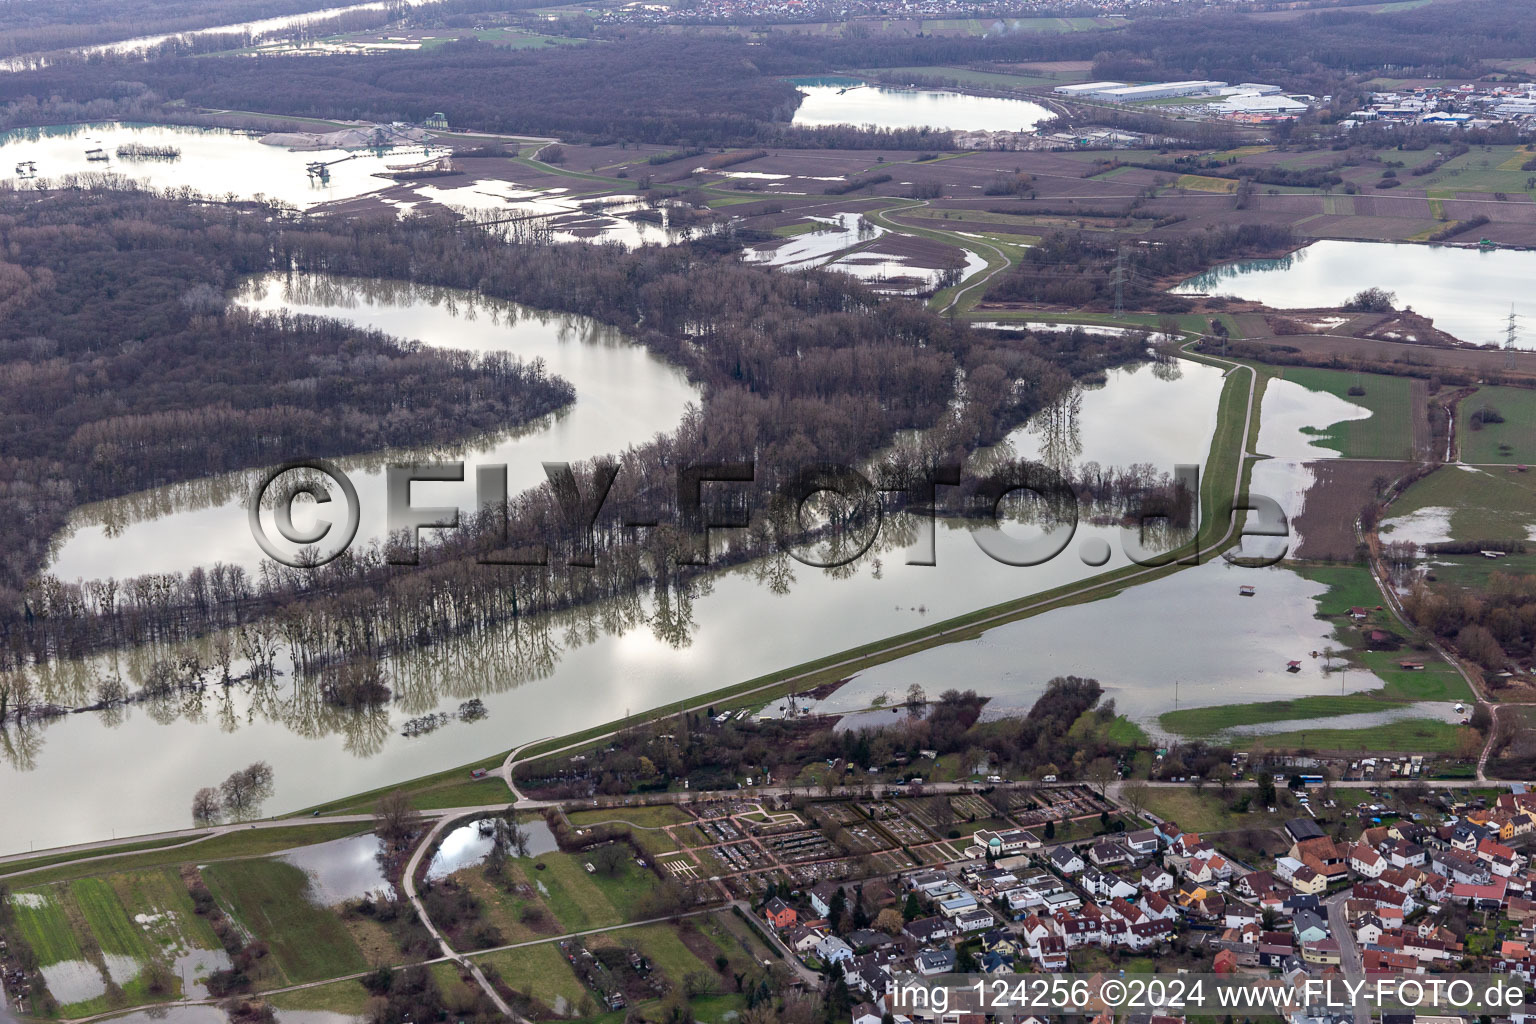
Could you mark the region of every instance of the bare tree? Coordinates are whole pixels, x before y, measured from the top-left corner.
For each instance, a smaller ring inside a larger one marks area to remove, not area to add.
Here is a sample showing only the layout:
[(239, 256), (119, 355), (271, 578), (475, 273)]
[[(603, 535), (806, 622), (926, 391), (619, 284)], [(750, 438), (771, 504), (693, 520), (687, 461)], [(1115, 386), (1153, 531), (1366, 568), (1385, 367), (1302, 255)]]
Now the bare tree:
[(376, 833), (382, 842), (393, 849), (401, 849), (421, 826), (422, 818), (411, 804), (408, 794), (403, 790), (397, 789), (381, 797), (376, 804), (374, 817)]
[(204, 825), (215, 823), (221, 815), (223, 810), (218, 790), (212, 787), (205, 787), (200, 789), (195, 793), (192, 803), (192, 817), (195, 824)]
[(1114, 762), (1106, 757), (1101, 757), (1091, 761), (1086, 770), (1086, 778), (1098, 791), (1101, 797), (1105, 795), (1108, 785), (1119, 778), (1118, 770)]
[(265, 762), (255, 762), (246, 768), (232, 774), (219, 786), (224, 810), (229, 817), (235, 820), (242, 820), (255, 816), (264, 800), (271, 795), (273, 784), (273, 769)]
[(1141, 816), (1145, 808), (1152, 788), (1144, 781), (1136, 780), (1127, 782), (1121, 789), (1119, 794), (1121, 802), (1137, 816)]

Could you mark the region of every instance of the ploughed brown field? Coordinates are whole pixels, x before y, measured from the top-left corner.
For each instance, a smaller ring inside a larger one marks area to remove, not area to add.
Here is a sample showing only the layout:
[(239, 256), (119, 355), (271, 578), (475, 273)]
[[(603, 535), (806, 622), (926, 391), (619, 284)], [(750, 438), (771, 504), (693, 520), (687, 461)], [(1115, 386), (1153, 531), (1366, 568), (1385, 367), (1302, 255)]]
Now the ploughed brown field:
[(1351, 560), (1355, 557), (1357, 542), (1354, 525), (1360, 511), (1376, 497), (1376, 481), (1380, 478), (1392, 479), (1407, 471), (1411, 464), (1397, 461), (1329, 459), (1304, 464), (1314, 475), (1314, 483), (1306, 492), (1300, 513), (1293, 523), (1294, 532), (1300, 534), (1300, 543), (1291, 552), (1293, 557), (1323, 560)]

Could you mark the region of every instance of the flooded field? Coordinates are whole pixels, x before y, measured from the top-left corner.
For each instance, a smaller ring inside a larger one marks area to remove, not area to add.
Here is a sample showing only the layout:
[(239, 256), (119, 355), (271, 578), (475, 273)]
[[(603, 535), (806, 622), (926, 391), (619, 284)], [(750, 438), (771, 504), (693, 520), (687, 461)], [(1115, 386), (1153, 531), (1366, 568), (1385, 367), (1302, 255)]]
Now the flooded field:
[[(115, 42), (82, 47), (75, 52), (85, 55), (100, 54), (128, 54), (151, 49), (174, 39), (187, 39), (202, 36), (237, 34), (257, 39), (283, 33), (306, 24), (331, 18), (347, 13), (416, 7), (431, 4), (437, 0), (370, 0), (367, 2), (223, 25), (178, 33), (141, 36)], [(0, 61), (0, 71), (16, 71), (46, 63), (45, 59), (21, 57)]]
[[(946, 271), (961, 281), (986, 266), (985, 258), (965, 250), (947, 249), (943, 258), (934, 254), (920, 255), (906, 250), (923, 247), (905, 236), (894, 235), (858, 213), (841, 213), (826, 217), (811, 217), (820, 227), (779, 241), (762, 243), (747, 248), (743, 253), (748, 261), (789, 269), (821, 268), (845, 272), (868, 282), (879, 290), (895, 293), (916, 293), (932, 290), (944, 283)], [(964, 262), (951, 262), (956, 256)]]
[[(336, 711), (285, 674), (268, 684), (212, 688), (191, 698), (114, 709), (114, 713), (69, 715), (26, 730), (8, 729), (0, 763), (0, 817), (21, 824), (0, 836), (5, 851), (89, 839), (106, 826), (136, 831), (186, 826), (188, 800), (203, 778), (218, 779), (260, 758), (279, 766), (268, 814), (372, 789), (493, 754), (525, 741), (571, 732), (953, 616), (1092, 576), (1129, 562), (1119, 527), (1080, 522), (1059, 556), (1032, 568), (1006, 565), (983, 554), (972, 534), (976, 524), (940, 521), (931, 541), (934, 565), (926, 565), (931, 547), (913, 516), (887, 519), (877, 544), (855, 563), (833, 570), (814, 569), (781, 555), (708, 576), (685, 589), (644, 594), (504, 627), (393, 659), (386, 667), (394, 701), (366, 715)], [(1056, 462), (1147, 463), (1166, 473), (1179, 463), (1205, 464), (1223, 380), (1215, 367), (1181, 362), (1176, 368), (1149, 364), (1112, 371), (1104, 385), (1083, 390), (1014, 432), (1003, 452)], [(89, 526), (94, 554), (73, 556), (78, 567), (142, 565), (144, 545), (161, 545), (157, 559), (180, 547), (241, 557), (251, 542), (243, 520), (196, 519), (238, 500), (233, 482), (190, 511), (191, 492), (139, 503), (146, 520), (122, 510), (111, 529)], [(137, 650), (49, 669), (38, 685), (64, 702), (78, 703), (103, 675), (116, 675), (139, 687), (156, 653)], [(452, 709), (471, 697), (482, 698), (488, 715), (411, 738), (400, 734), (408, 720)], [(139, 765), (140, 798), (130, 806), (93, 782), (127, 763)], [(1004, 532), (1023, 539), (1041, 535), (1039, 528), (1009, 525)], [(47, 813), (61, 801), (77, 809), (70, 817)], [(633, 351), (618, 343), (599, 350), (610, 357)], [(183, 767), (197, 763), (200, 779), (187, 778)], [(358, 313), (379, 309), (359, 298)]]
[(378, 859), (379, 842), (376, 836), (369, 834), (303, 847), (286, 852), (279, 858), (303, 870), (310, 878), (309, 897), (320, 906), (330, 906), (381, 893), (391, 899), (395, 896), (394, 888), (385, 875)]
[(1027, 101), (921, 89), (901, 89), (872, 85), (851, 77), (791, 78), (791, 82), (806, 97), (795, 111), (792, 123), (807, 126), (845, 124), (883, 128), (914, 128), (929, 127), (941, 130), (981, 130), (1027, 132), (1054, 115), (1043, 106)]
[[(934, 648), (861, 672), (831, 699), (848, 708), (866, 707), (882, 693), (896, 699), (915, 683), (931, 689), (937, 680), (990, 695), (1000, 706), (1028, 708), (1055, 675), (1096, 677), (1122, 713), (1148, 726), (1162, 713), (1177, 708), (1270, 700), (1377, 689), (1383, 681), (1364, 671), (1324, 676), (1321, 659), (1307, 657), (1330, 643), (1332, 624), (1314, 618), (1315, 601), (1327, 588), (1285, 568), (1242, 569), (1219, 559), (1095, 602), (1055, 610), (1036, 617), (995, 627), (974, 640)], [(1253, 598), (1238, 597), (1240, 584), (1257, 587)], [(1112, 643), (1105, 640), (1105, 623), (1115, 623)], [(1299, 673), (1286, 671), (1291, 660), (1303, 662)]]
[[(159, 189), (189, 188), (210, 197), (271, 198), (301, 208), (375, 192), (391, 184), (391, 180), (372, 176), (389, 164), (420, 157), (423, 147), (379, 150), (309, 150), (298, 152), (259, 143), (259, 133), (196, 127), (108, 123), (14, 129), (0, 134), (0, 177), (24, 188), (41, 181), (57, 182), (69, 176), (116, 175)], [(172, 147), (180, 152), (175, 159), (124, 159), (117, 156), (118, 146)], [(316, 161), (330, 163), (325, 180), (307, 174), (306, 165)]]
[[(1506, 250), (1486, 251), (1430, 245), (1327, 240), (1314, 243), (1281, 259), (1247, 260), (1218, 266), (1179, 285), (1174, 292), (1223, 294), (1259, 301), (1276, 308), (1310, 308), (1339, 305), (1364, 288), (1386, 287), (1397, 292), (1398, 303), (1432, 319), (1436, 327), (1472, 344), (1501, 344), (1512, 302), (1516, 313), (1528, 318), (1536, 314), (1536, 302), (1530, 294), (1529, 283), (1536, 275), (1536, 252)], [(1522, 348), (1536, 348), (1536, 341), (1528, 334), (1516, 343)]]
[[(443, 837), (428, 866), (427, 879), (434, 880), (445, 878), (459, 871), (483, 862), (490, 852), (493, 844), (492, 819), (482, 819), (458, 826)], [(527, 841), (527, 856), (534, 857), (558, 851), (558, 844), (547, 823), (538, 818), (520, 822), (518, 826), (525, 834)]]

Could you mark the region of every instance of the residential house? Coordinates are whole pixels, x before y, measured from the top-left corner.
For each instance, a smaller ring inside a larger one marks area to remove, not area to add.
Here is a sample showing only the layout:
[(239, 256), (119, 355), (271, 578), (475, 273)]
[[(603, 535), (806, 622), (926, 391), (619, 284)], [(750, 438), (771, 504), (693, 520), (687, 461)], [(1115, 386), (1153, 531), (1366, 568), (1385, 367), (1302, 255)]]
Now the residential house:
[(1449, 842), (1451, 846), (1459, 850), (1470, 852), (1475, 851), (1482, 840), (1488, 838), (1497, 838), (1494, 830), (1472, 821), (1468, 820), (1459, 822), (1452, 826)]
[(1364, 877), (1373, 879), (1378, 878), (1388, 868), (1388, 861), (1376, 850), (1362, 843), (1357, 843), (1349, 849), (1349, 867), (1358, 874)]
[(1103, 899), (1120, 897), (1127, 898), (1134, 896), (1137, 891), (1136, 887), (1119, 877), (1092, 867), (1085, 869), (1077, 882), (1091, 895)]
[(915, 959), (915, 966), (918, 973), (927, 976), (949, 973), (953, 972), (956, 961), (956, 951), (950, 947), (941, 949), (926, 949), (918, 953)]
[(764, 907), (764, 915), (769, 925), (776, 929), (787, 929), (797, 924), (797, 912), (780, 898), (775, 897), (767, 902)]
[(800, 955), (804, 955), (812, 951), (823, 936), (821, 931), (796, 924), (787, 930), (784, 940), (791, 950)]
[(851, 946), (841, 938), (835, 935), (826, 935), (818, 941), (815, 947), (815, 954), (819, 960), (826, 964), (851, 961), (854, 957), (854, 952)]
[(963, 913), (977, 909), (979, 903), (975, 896), (967, 892), (963, 892), (939, 902), (938, 909), (942, 916), (953, 919)]
[(1293, 930), (1296, 940), (1304, 944), (1308, 942), (1314, 942), (1328, 937), (1330, 933), (1325, 918), (1313, 911), (1302, 911), (1297, 913), (1293, 919)]
[(885, 949), (894, 943), (894, 938), (885, 932), (872, 929), (857, 929), (847, 934), (844, 939), (857, 951), (861, 950), (865, 951)]
[(1121, 839), (1126, 847), (1139, 857), (1150, 857), (1156, 854), (1159, 848), (1159, 838), (1155, 829), (1143, 829), (1125, 834)]
[(1174, 876), (1159, 864), (1152, 864), (1143, 868), (1138, 876), (1139, 888), (1146, 892), (1165, 893), (1173, 890), (1175, 883)]
[(1457, 883), (1453, 884), (1450, 896), (1452, 900), (1469, 904), (1476, 909), (1489, 910), (1497, 910), (1502, 907), (1507, 894), (1508, 880), (1501, 877), (1493, 877), (1491, 881), (1483, 884)]
[(1068, 963), (1068, 953), (1063, 939), (1058, 936), (1051, 936), (1042, 940), (1037, 948), (1031, 950), (1032, 956), (1041, 970), (1049, 972), (1058, 972), (1066, 970)]
[(1061, 846), (1052, 850), (1049, 860), (1053, 868), (1065, 875), (1074, 875), (1084, 870), (1085, 864), (1081, 856), (1069, 847)]
[(1434, 870), (1443, 875), (1453, 883), (1480, 885), (1488, 882), (1492, 874), (1487, 865), (1468, 852), (1458, 849), (1434, 850), (1430, 855), (1430, 863)]
[(1090, 849), (1089, 858), (1096, 867), (1103, 868), (1117, 867), (1132, 863), (1136, 857), (1122, 844), (1112, 841), (1103, 841), (1096, 844)]
[(825, 919), (830, 918), (832, 905), (836, 892), (845, 891), (845, 900), (849, 895), (842, 884), (830, 882), (825, 882), (812, 887), (809, 891), (809, 901), (812, 908), (819, 917)]
[(1302, 943), (1301, 951), (1302, 959), (1309, 964), (1324, 966), (1341, 965), (1341, 955), (1339, 943), (1331, 937), (1317, 940)]
[(1200, 853), (1189, 860), (1184, 869), (1185, 875), (1192, 880), (1201, 883), (1214, 882), (1230, 878), (1232, 871), (1231, 863), (1214, 851)]
[(1291, 886), (1298, 894), (1315, 895), (1323, 893), (1327, 887), (1327, 878), (1309, 866), (1304, 864), (1293, 870), (1290, 879)]
[(1477, 858), (1487, 864), (1492, 874), (1506, 879), (1512, 877), (1519, 865), (1519, 855), (1511, 848), (1491, 839), (1483, 839), (1475, 850)]
[(1132, 950), (1145, 950), (1168, 940), (1174, 932), (1174, 926), (1171, 921), (1161, 920), (1146, 920), (1130, 925), (1127, 943)]
[(990, 912), (983, 908), (979, 908), (957, 915), (954, 920), (957, 928), (962, 935), (986, 930), (996, 925), (996, 920)]
[(988, 931), (981, 936), (982, 949), (989, 952), (1002, 952), (1016, 957), (1027, 952), (1027, 943), (1023, 941), (1021, 937), (1006, 929), (999, 928)]
[(946, 943), (955, 934), (950, 922), (941, 917), (926, 917), (907, 922), (902, 931), (920, 945), (934, 945)]
[(1155, 893), (1143, 894), (1138, 906), (1148, 918), (1160, 920), (1176, 920), (1178, 916), (1178, 911), (1170, 901)]

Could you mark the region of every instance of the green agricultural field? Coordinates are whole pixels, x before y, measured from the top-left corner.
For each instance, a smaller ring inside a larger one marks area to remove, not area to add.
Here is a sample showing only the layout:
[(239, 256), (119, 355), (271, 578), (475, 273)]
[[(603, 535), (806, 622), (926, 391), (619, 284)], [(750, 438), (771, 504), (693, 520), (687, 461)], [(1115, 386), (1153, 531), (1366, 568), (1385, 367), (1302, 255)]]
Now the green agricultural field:
[(477, 959), (494, 966), (508, 986), (554, 1009), (559, 1009), (558, 1001), (562, 999), (572, 1011), (581, 1003), (586, 990), (574, 973), (554, 941), (486, 954)]
[(1534, 172), (1522, 169), (1522, 164), (1536, 156), (1527, 147), (1507, 146), (1475, 146), (1467, 153), (1452, 159), (1428, 175), (1409, 179), (1414, 187), (1428, 189), (1430, 197), (1451, 198), (1458, 192), (1500, 192), (1518, 194), (1528, 191), (1526, 184)]
[(16, 924), (23, 940), (31, 946), (41, 965), (45, 966), (56, 963), (84, 959), (83, 951), (62, 901), (63, 893), (58, 889), (50, 887), (20, 891), (13, 894), (12, 901)]
[(1496, 560), (1487, 559), (1477, 554), (1463, 556), (1435, 555), (1430, 569), (1436, 581), (1463, 587), (1478, 589), (1487, 588), (1494, 573), (1513, 575), (1536, 575), (1536, 553), (1510, 555)]
[(1437, 721), (1410, 719), (1361, 729), (1347, 730), (1319, 728), (1253, 737), (1249, 744), (1254, 749), (1307, 749), (1358, 752), (1448, 753), (1456, 750), (1463, 727)]
[(69, 890), (81, 912), (86, 926), (104, 954), (128, 956), (142, 961), (150, 959), (154, 953), (146, 942), (143, 931), (129, 916), (113, 887), (106, 881), (99, 878), (86, 878), (70, 883)]
[(278, 1011), (321, 1011), (343, 1014), (353, 1017), (363, 1017), (367, 1007), (368, 994), (359, 981), (350, 980), (269, 995), (266, 1000)]
[(308, 878), (300, 868), (278, 860), (252, 859), (211, 864), (203, 869), (204, 878), (223, 907), (240, 925), (267, 943), (286, 985), (322, 980), (368, 969), (367, 962), (338, 917), (307, 899)]
[(1231, 728), (1278, 722), (1330, 717), (1376, 711), (1395, 706), (1399, 702), (1385, 702), (1369, 695), (1352, 694), (1329, 696), (1311, 696), (1279, 701), (1182, 709), (1164, 713), (1159, 718), (1159, 724), (1167, 730), (1191, 737), (1210, 737)]
[(149, 941), (163, 953), (175, 955), (190, 949), (217, 950), (222, 946), (206, 918), (197, 915), (177, 868), (164, 868), (114, 874), (107, 878), (123, 905), (131, 915), (143, 915), (148, 919), (142, 928)]
[(1203, 833), (1224, 831), (1245, 828), (1266, 828), (1280, 825), (1286, 816), (1283, 810), (1275, 815), (1269, 815), (1266, 808), (1253, 807), (1246, 813), (1236, 813), (1228, 807), (1228, 800), (1212, 788), (1199, 793), (1191, 789), (1154, 787), (1148, 791), (1144, 809), (1162, 819), (1177, 822), (1182, 829)]
[[(578, 855), (546, 854), (525, 869), (527, 875), (565, 931), (578, 931), (623, 923), (625, 917), (608, 896), (610, 890), (598, 884), (598, 874), (585, 872), (584, 859)], [(633, 903), (644, 893), (644, 886), (638, 886), (633, 899), (626, 899), (626, 903)], [(643, 881), (648, 884), (654, 883), (654, 876), (647, 874)], [(614, 880), (603, 879), (610, 886), (618, 887)], [(630, 877), (626, 870), (621, 879)]]
[[(1386, 685), (1380, 693), (1383, 699), (1422, 701), (1471, 701), (1473, 696), (1467, 682), (1454, 667), (1442, 661), (1430, 651), (1419, 651), (1406, 648), (1397, 652), (1377, 651), (1358, 652), (1357, 656), (1369, 670), (1385, 681)], [(1423, 662), (1425, 667), (1419, 670), (1403, 669), (1397, 666), (1404, 660)]]
[[(1483, 387), (1458, 405), (1457, 437), (1462, 461), (1475, 464), (1536, 464), (1536, 390), (1498, 386)], [(1485, 423), (1480, 430), (1472, 430), (1470, 421), (1473, 414), (1491, 406), (1503, 417), (1503, 423)]]
[(634, 947), (656, 967), (663, 971), (675, 986), (681, 987), (687, 975), (703, 971), (713, 972), (713, 965), (704, 963), (688, 949), (679, 936), (674, 926), (667, 924), (653, 924), (608, 933), (606, 938), (618, 945)]
[[(358, 834), (368, 829), (355, 823), (307, 823), (281, 828), (237, 830), (205, 841), (102, 860), (59, 861), (56, 865), (26, 876), (27, 884), (38, 884), (124, 871), (192, 863), (204, 864), (224, 858), (259, 856)], [(79, 855), (85, 859), (94, 856), (91, 850)]]
[[(1411, 395), (1411, 382), (1407, 378), (1310, 368), (1286, 367), (1280, 376), (1312, 390), (1331, 394), (1370, 410), (1372, 415), (1367, 418), (1329, 425), (1314, 431), (1316, 445), (1334, 450), (1347, 457), (1357, 458), (1407, 459), (1412, 457), (1414, 411)], [(1350, 396), (1347, 389), (1359, 382), (1367, 393), (1362, 396)]]
[(573, 825), (583, 827), (605, 821), (621, 821), (644, 827), (657, 828), (668, 825), (684, 824), (694, 820), (692, 815), (672, 804), (602, 809), (572, 812), (568, 816)]
[(1368, 569), (1363, 566), (1298, 565), (1294, 568), (1307, 579), (1326, 584), (1329, 589), (1317, 599), (1318, 607), (1316, 614), (1321, 617), (1334, 617), (1346, 614), (1351, 607), (1373, 608), (1381, 602), (1381, 595)]
[(1410, 486), (1391, 506), (1388, 519), (1381, 526), (1382, 537), (1390, 540), (1399, 521), (1429, 510), (1449, 509), (1448, 527), (1450, 539), (1458, 541), (1487, 540), (1491, 541), (1524, 540), (1536, 524), (1536, 475), (1498, 468), (1476, 469), (1465, 466), (1445, 466)]

